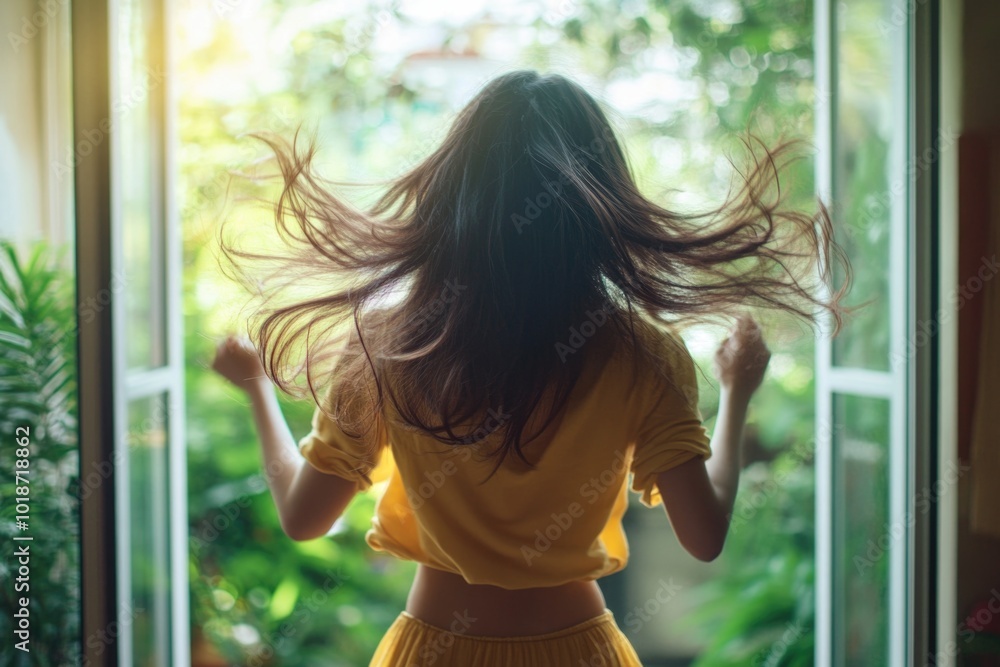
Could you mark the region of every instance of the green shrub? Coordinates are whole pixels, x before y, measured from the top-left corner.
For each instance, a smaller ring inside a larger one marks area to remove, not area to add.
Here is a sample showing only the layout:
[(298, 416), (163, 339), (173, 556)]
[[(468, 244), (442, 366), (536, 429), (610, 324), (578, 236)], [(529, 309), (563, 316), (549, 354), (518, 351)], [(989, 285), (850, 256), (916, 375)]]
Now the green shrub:
[[(72, 665), (79, 650), (80, 606), (78, 504), (76, 486), (78, 463), (76, 423), (77, 409), (75, 356), (76, 332), (72, 274), (59, 266), (58, 257), (46, 244), (39, 243), (23, 255), (9, 242), (0, 242), (0, 439), (0, 544), (0, 577), (5, 583), (0, 590), (0, 631), (6, 639), (0, 647), (0, 663), (7, 665), (28, 664), (29, 655), (16, 650), (10, 625), (18, 597), (30, 598), (30, 664), (40, 667)], [(28, 427), (30, 440), (27, 479), (30, 487), (28, 530), (18, 530), (14, 500), (15, 432), (20, 427)], [(17, 545), (29, 545), (30, 560), (29, 591), (14, 592), (17, 561), (12, 555)], [(32, 537), (30, 543), (13, 541), (15, 535)]]

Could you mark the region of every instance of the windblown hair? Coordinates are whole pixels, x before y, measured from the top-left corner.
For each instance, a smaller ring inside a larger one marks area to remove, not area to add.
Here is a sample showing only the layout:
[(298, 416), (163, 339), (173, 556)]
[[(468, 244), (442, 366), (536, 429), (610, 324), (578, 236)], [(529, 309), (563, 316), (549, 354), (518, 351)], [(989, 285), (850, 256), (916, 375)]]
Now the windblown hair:
[[(673, 212), (645, 198), (633, 180), (622, 148), (598, 103), (580, 86), (561, 76), (519, 70), (494, 79), (459, 113), (443, 143), (419, 165), (392, 182), (376, 204), (364, 212), (349, 205), (311, 167), (316, 147), (261, 136), (275, 152), (284, 187), (275, 205), (276, 227), (291, 251), (282, 255), (281, 286), (267, 285), (248, 327), (270, 377), (281, 389), (295, 394), (302, 373), (314, 398), (319, 383), (331, 383), (333, 414), (345, 431), (358, 436), (390, 408), (400, 423), (451, 445), (477, 444), (496, 430), (489, 453), (498, 465), (511, 453), (526, 462), (522, 449), (554, 419), (579, 377), (584, 354), (561, 354), (572, 330), (599, 308), (615, 334), (641, 348), (634, 330), (639, 321), (667, 324), (759, 307), (785, 311), (813, 324), (824, 310), (838, 330), (851, 269), (841, 249), (834, 242), (830, 216), (821, 202), (813, 213), (787, 209), (778, 176), (795, 157), (794, 142), (770, 148), (752, 137), (743, 140), (749, 157), (726, 201), (715, 209), (694, 214)], [(280, 257), (237, 249), (223, 240), (225, 254), (241, 271), (252, 260), (276, 260)], [(306, 282), (319, 288), (307, 297), (278, 304), (276, 294)], [(833, 264), (843, 265), (843, 286), (831, 287)], [(339, 360), (334, 378), (325, 362)]]

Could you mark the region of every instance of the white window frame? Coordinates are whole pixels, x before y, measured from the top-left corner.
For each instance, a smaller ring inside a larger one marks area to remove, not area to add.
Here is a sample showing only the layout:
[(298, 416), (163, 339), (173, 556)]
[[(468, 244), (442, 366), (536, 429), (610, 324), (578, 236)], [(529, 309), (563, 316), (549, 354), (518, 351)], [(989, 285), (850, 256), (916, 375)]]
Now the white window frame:
[[(951, 231), (941, 247), (940, 212), (932, 207), (943, 160), (934, 160), (912, 180), (906, 170), (938, 136), (938, 57), (936, 36), (940, 8), (935, 0), (922, 3), (894, 0), (892, 17), (902, 17), (902, 23), (888, 34), (895, 57), (891, 76), (897, 121), (890, 143), (890, 184), (906, 184), (900, 193), (890, 187), (889, 316), (891, 365), (888, 372), (833, 366), (831, 341), (819, 339), (816, 350), (816, 666), (837, 667), (843, 640), (836, 619), (844, 610), (835, 588), (837, 515), (835, 499), (837, 463), (833, 450), (833, 395), (869, 396), (890, 401), (889, 480), (889, 521), (903, 525), (904, 535), (890, 551), (888, 665), (924, 664), (947, 639), (954, 612), (955, 489), (948, 489), (926, 514), (914, 510), (915, 494), (934, 487), (948, 461), (955, 459), (947, 410), (939, 423), (934, 418), (954, 379), (947, 375), (941, 385), (941, 340), (936, 335), (909, 355), (908, 342), (915, 340), (918, 322), (930, 321), (950, 279), (941, 280), (938, 268), (953, 265), (956, 243)], [(829, 203), (834, 193), (833, 168), (837, 102), (836, 7), (834, 0), (815, 0), (817, 162), (816, 173), (817, 193)]]
[(174, 192), (175, 153), (174, 92), (169, 71), (169, 0), (151, 0), (152, 15), (149, 22), (159, 39), (150, 41), (150, 61), (169, 73), (150, 94), (154, 126), (163, 129), (162, 149), (150, 155), (153, 176), (152, 224), (162, 224), (164, 245), (152, 249), (165, 278), (162, 320), (166, 359), (162, 366), (149, 370), (128, 370), (125, 359), (126, 323), (121, 282), (125, 260), (122, 245), (123, 224), (120, 206), (121, 167), (116, 157), (120, 139), (115, 129), (116, 100), (120, 99), (117, 80), (117, 0), (93, 0), (72, 8), (73, 129), (78, 141), (89, 131), (113, 121), (106, 140), (90, 141), (89, 151), (75, 172), (77, 244), (77, 287), (80, 300), (99, 295), (111, 300), (107, 308), (98, 309), (93, 320), (79, 325), (80, 449), (82, 471), (112, 463), (112, 474), (81, 501), (83, 618), (81, 650), (88, 664), (133, 666), (131, 599), (128, 406), (133, 400), (166, 395), (168, 465), (161, 480), (167, 493), (168, 523), (156, 538), (163, 544), (170, 583), (169, 609), (156, 610), (166, 617), (159, 630), (171, 653), (160, 657), (165, 666), (186, 667), (190, 664), (186, 455), (184, 433), (184, 363), (181, 291), (182, 250)]

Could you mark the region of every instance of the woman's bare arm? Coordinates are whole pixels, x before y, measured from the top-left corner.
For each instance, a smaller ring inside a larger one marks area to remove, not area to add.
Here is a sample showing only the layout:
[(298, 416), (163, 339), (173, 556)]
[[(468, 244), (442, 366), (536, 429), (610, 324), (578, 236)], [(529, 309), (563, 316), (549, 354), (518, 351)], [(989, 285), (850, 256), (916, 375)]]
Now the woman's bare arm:
[(298, 454), (296, 444), (279, 405), (274, 387), (266, 375), (256, 353), (248, 340), (230, 336), (219, 345), (212, 368), (245, 392), (250, 398), (256, 427), (261, 445), (264, 472), (285, 533), (294, 540), (314, 539), (327, 533), (357, 492), (356, 484), (349, 480), (317, 470)]
[(715, 371), (721, 386), (719, 410), (711, 442), (712, 456), (708, 461), (696, 458), (658, 475), (657, 482), (669, 520), (678, 539), (688, 552), (700, 560), (712, 561), (721, 553), (728, 531), (742, 467), (742, 437), (749, 401), (762, 380), (770, 355), (755, 321), (742, 317), (733, 332), (720, 346), (715, 359)]
[(678, 539), (687, 551), (700, 560), (713, 561), (723, 548), (736, 495), (742, 463), (742, 432), (747, 408), (746, 399), (734, 398), (724, 389), (720, 402), (720, 409), (711, 443), (712, 456), (707, 462), (697, 457), (657, 476), (657, 482), (668, 517)]

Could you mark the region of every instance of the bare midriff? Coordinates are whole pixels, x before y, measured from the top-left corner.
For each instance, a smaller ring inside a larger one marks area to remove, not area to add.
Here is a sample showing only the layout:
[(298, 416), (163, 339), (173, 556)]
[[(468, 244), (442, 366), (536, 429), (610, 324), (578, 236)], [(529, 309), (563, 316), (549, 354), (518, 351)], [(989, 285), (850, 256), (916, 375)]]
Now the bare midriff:
[(409, 594), (405, 611), (416, 618), (439, 628), (450, 628), (461, 618), (462, 634), (498, 637), (513, 637), (545, 634), (568, 628), (602, 614), (606, 608), (602, 592), (595, 581), (576, 581), (553, 587), (510, 590), (491, 585), (469, 584), (460, 575), (420, 565)]

